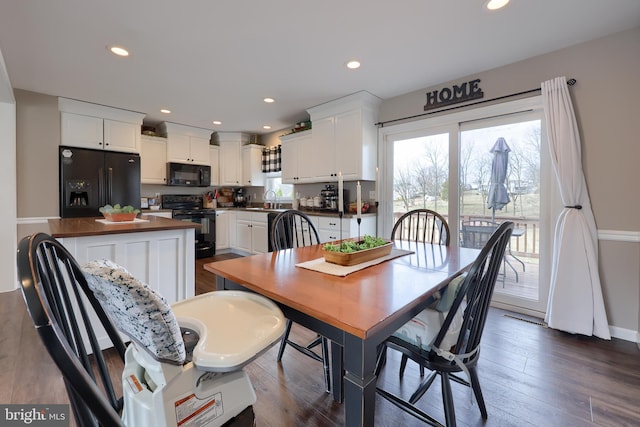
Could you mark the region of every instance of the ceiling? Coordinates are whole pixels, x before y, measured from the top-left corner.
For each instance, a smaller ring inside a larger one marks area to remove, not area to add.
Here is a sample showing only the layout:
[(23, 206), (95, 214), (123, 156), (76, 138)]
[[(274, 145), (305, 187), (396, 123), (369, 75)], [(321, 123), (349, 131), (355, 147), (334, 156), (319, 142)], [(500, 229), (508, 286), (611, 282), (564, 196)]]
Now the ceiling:
[[(305, 0), (190, 0), (186, 1), (156, 0), (0, 0), (0, 49), (13, 87), (51, 95), (60, 96), (146, 113), (148, 123), (167, 121), (221, 131), (239, 131), (261, 134), (288, 127), (307, 118), (305, 109), (364, 89), (384, 99), (432, 86), (640, 25), (640, 0), (514, 0), (502, 10), (490, 12), (483, 8), (485, 0), (402, 0), (394, 2), (373, 2), (369, 0), (328, 0), (312, 2)], [(116, 44), (127, 47), (131, 53), (127, 58), (114, 57), (105, 47)], [(361, 68), (349, 71), (344, 64), (353, 58), (362, 62)], [(261, 100), (272, 96), (277, 102), (268, 105)], [(159, 112), (162, 107), (173, 111), (168, 116)], [(222, 125), (213, 125), (212, 120), (221, 120)]]

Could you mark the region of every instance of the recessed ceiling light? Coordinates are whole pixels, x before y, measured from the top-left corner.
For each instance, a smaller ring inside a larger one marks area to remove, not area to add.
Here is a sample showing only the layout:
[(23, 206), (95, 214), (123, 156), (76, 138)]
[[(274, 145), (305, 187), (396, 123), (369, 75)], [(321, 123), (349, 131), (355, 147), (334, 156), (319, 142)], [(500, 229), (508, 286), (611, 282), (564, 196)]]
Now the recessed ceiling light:
[(262, 100), (266, 103), (271, 103), (275, 102), (275, 99), (270, 97), (267, 97)]
[(264, 124), (263, 129), (267, 130), (271, 129), (271, 126), (269, 125), (265, 125)]
[(169, 114), (172, 112), (168, 109), (161, 109), (160, 112), (165, 114)]
[(347, 63), (347, 68), (352, 69), (356, 69), (360, 67), (361, 66), (360, 62), (356, 60), (352, 60)]
[(489, 0), (485, 3), (485, 7), (489, 10), (497, 10), (502, 8), (508, 4), (510, 0)]
[(221, 125), (222, 123), (221, 121), (215, 120), (213, 122), (214, 125)]
[(118, 46), (108, 46), (109, 50), (114, 54), (119, 56), (123, 56), (124, 57), (129, 56), (129, 54), (128, 50), (122, 47)]

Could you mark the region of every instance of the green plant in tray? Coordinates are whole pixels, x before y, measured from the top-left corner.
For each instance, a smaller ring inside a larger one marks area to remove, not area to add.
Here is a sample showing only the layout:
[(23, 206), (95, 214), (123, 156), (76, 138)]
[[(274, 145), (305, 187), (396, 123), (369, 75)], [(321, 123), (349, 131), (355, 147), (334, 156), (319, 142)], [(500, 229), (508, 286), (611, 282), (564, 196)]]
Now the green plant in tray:
[(365, 235), (361, 241), (344, 241), (339, 244), (334, 244), (328, 243), (323, 246), (324, 250), (334, 252), (351, 253), (381, 246), (390, 242), (382, 238), (373, 236)]
[(108, 204), (104, 206), (99, 208), (99, 211), (102, 213), (114, 214), (121, 213), (136, 213), (136, 214), (140, 212), (139, 210), (134, 208), (133, 206), (129, 205), (122, 207), (118, 204), (116, 204), (112, 206)]

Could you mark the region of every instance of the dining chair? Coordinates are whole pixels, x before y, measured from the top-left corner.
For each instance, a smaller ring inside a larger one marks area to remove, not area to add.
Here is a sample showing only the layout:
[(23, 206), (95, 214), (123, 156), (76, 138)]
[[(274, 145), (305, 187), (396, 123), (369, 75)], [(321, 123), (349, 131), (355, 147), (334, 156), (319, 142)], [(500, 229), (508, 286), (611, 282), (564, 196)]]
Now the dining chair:
[[(491, 236), (470, 268), (455, 290), (451, 303), (441, 324), (422, 324), (421, 330), (416, 333), (416, 328), (402, 327), (384, 342), (385, 346), (400, 351), (411, 359), (422, 364), (432, 371), (428, 377), (422, 380), (417, 390), (406, 400), (379, 387), (375, 390), (383, 397), (402, 410), (431, 425), (442, 426), (440, 422), (414, 405), (420, 399), (433, 383), (436, 376), (440, 375), (446, 426), (456, 426), (454, 405), (450, 380), (471, 387), (481, 413), (482, 418), (486, 420), (488, 416), (477, 373), (477, 365), (479, 358), (480, 343), (490, 303), (498, 273), (514, 226), (513, 222), (508, 221), (501, 224)], [(380, 357), (376, 367), (376, 372), (380, 372)], [(458, 375), (461, 371), (467, 378), (467, 380)]]
[[(437, 212), (432, 210), (423, 208), (409, 211), (400, 216), (394, 224), (391, 234), (391, 240), (399, 240), (421, 242), (449, 246), (450, 240), (449, 226), (445, 218)], [(400, 376), (404, 375), (408, 358), (404, 353), (401, 358), (400, 372)], [(420, 364), (420, 375), (424, 377), (424, 367)]]
[[(52, 237), (41, 232), (21, 239), (17, 255), (18, 272), (24, 299), (35, 327), (47, 351), (62, 374), (77, 426), (143, 426), (174, 427), (190, 421), (202, 424), (204, 419), (209, 420), (208, 426), (253, 426), (256, 420), (252, 409), (257, 397), (248, 376), (241, 368), (278, 341), (284, 332), (284, 316), (275, 303), (261, 296), (239, 291), (217, 291), (180, 301), (171, 306), (155, 291), (129, 274), (125, 269), (109, 260), (95, 260), (81, 267), (65, 247)], [(125, 367), (121, 372), (111, 372), (102, 350), (112, 345)], [(240, 324), (238, 328), (227, 327), (226, 335), (217, 333), (220, 319), (228, 320), (231, 315), (231, 324)], [(121, 387), (117, 387), (112, 378), (115, 374), (121, 381)], [(132, 340), (125, 346), (123, 336)], [(227, 337), (226, 341), (212, 337)], [(216, 299), (225, 299), (216, 305)], [(221, 398), (224, 394), (224, 411)], [(122, 396), (115, 392), (122, 389)]]
[(416, 209), (404, 213), (394, 224), (391, 235), (391, 240), (400, 240), (429, 243), (434, 244), (440, 244), (448, 246), (450, 242), (450, 235), (448, 223), (444, 217), (439, 213), (429, 209)]
[[(271, 245), (274, 250), (282, 250), (319, 244), (320, 240), (318, 232), (310, 218), (303, 212), (296, 210), (287, 210), (277, 215), (272, 224), (271, 235)], [(276, 361), (280, 362), (287, 344), (300, 352), (322, 363), (323, 365), (325, 380), (325, 388), (327, 392), (331, 392), (330, 370), (328, 356), (328, 340), (326, 337), (319, 335), (310, 343), (306, 345), (299, 344), (289, 339), (290, 332), (293, 322), (287, 318), (285, 333), (281, 341)], [(321, 354), (320, 355), (312, 349), (320, 345)]]

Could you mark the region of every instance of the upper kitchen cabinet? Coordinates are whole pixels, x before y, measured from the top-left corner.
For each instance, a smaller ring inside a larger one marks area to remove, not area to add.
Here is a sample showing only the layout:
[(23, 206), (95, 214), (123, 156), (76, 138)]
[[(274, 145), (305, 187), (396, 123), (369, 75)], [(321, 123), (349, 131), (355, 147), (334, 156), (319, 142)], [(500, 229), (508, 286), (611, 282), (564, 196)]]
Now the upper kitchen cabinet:
[(61, 115), (61, 144), (67, 146), (81, 147), (85, 148), (136, 153), (140, 152), (140, 132), (144, 114), (63, 98), (58, 98), (58, 104)]
[(313, 156), (313, 147), (312, 130), (309, 130), (279, 137), (282, 144), (282, 182), (292, 184), (316, 182), (314, 172), (314, 168), (318, 169), (317, 162)]
[(254, 144), (249, 145), (242, 146), (242, 164), (243, 178), (242, 185), (247, 186), (264, 186), (264, 174), (262, 171), (262, 152), (263, 146)]
[(220, 185), (241, 186), (243, 178), (242, 167), (242, 145), (249, 143), (250, 135), (237, 132), (216, 132), (219, 141), (220, 153)]
[(167, 162), (184, 163), (188, 163), (204, 165), (210, 165), (210, 148), (211, 130), (186, 126), (168, 122), (162, 122), (158, 127), (160, 133), (167, 136)]
[(336, 180), (338, 172), (342, 172), (344, 180), (375, 180), (375, 172), (377, 161), (377, 130), (376, 125), (381, 99), (365, 91), (361, 91), (315, 107), (308, 109), (312, 124), (313, 140), (311, 156), (318, 169), (313, 172), (318, 182)]
[(143, 135), (141, 137), (141, 184), (166, 184), (167, 142), (166, 138)]
[(219, 146), (212, 145), (209, 147), (210, 153), (211, 179), (210, 186), (219, 186), (219, 175), (220, 177), (219, 168), (220, 163), (219, 159), (220, 155), (219, 150)]

